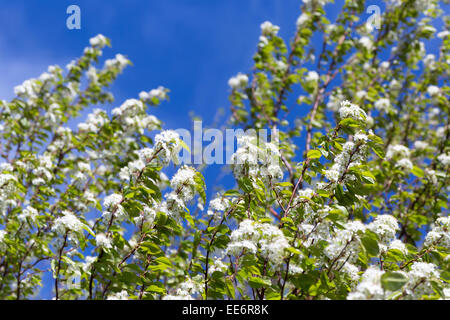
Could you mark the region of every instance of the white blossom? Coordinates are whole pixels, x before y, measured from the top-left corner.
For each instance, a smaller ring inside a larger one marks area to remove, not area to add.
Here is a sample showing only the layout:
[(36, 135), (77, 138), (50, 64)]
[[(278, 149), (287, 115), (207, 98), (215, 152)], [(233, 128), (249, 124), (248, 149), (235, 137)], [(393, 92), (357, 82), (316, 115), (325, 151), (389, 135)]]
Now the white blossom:
[(225, 197), (217, 196), (217, 197), (210, 201), (209, 206), (207, 213), (208, 215), (213, 216), (217, 220), (221, 217), (221, 213), (225, 212), (227, 210), (228, 206), (228, 201)]
[(305, 79), (306, 82), (317, 82), (319, 80), (319, 76), (317, 72), (315, 71), (309, 71), (306, 76)]
[(130, 64), (129, 60), (124, 56), (121, 54), (116, 54), (115, 58), (113, 59), (107, 59), (105, 62), (105, 67), (107, 70), (111, 70), (114, 68), (118, 68), (116, 69), (120, 72), (129, 64)]
[(212, 274), (215, 272), (218, 272), (225, 273), (228, 268), (228, 266), (221, 260), (217, 258), (216, 258), (213, 263), (209, 269), (209, 273)]
[(424, 245), (427, 247), (432, 245), (437, 244), (444, 247), (450, 247), (450, 217), (439, 217), (436, 221), (431, 231), (429, 231), (425, 238)]
[(358, 142), (362, 145), (358, 145), (353, 142), (349, 141), (344, 144), (342, 152), (335, 157), (333, 165), (327, 170), (325, 170), (325, 176), (334, 186), (339, 180), (344, 179), (344, 181), (355, 179), (354, 177), (347, 169), (351, 167), (356, 166), (366, 159), (366, 152), (367, 148), (364, 144), (365, 139), (359, 133), (358, 139), (360, 138), (362, 139)]
[(434, 70), (436, 66), (435, 61), (435, 55), (431, 54), (427, 54), (423, 60), (423, 63), (425, 67), (431, 70)]
[(450, 155), (448, 154), (443, 154), (439, 155), (437, 159), (445, 166), (449, 166), (450, 164)]
[(6, 235), (7, 234), (5, 230), (0, 230), (0, 249), (2, 245), (2, 241), (3, 242)]
[(112, 194), (104, 198), (103, 205), (104, 208), (113, 208), (121, 203), (123, 199), (122, 195), (118, 194)]
[(279, 31), (279, 27), (275, 25), (268, 21), (264, 21), (266, 22), (262, 23), (260, 27), (261, 27), (262, 34), (268, 36), (266, 35), (271, 35), (275, 36), (278, 32)]
[(406, 299), (416, 299), (420, 298), (424, 295), (434, 294), (433, 286), (431, 284), (430, 280), (435, 280), (439, 278), (439, 273), (434, 264), (423, 262), (415, 262), (411, 265), (411, 269), (408, 273), (408, 281), (405, 285), (404, 291), (407, 294)]
[(248, 76), (244, 74), (240, 73), (239, 72), (236, 76), (229, 79), (228, 84), (232, 89), (241, 89), (246, 87), (248, 83)]
[(64, 235), (65, 233), (70, 231), (78, 233), (82, 231), (87, 226), (83, 223), (71, 212), (67, 210), (66, 210), (62, 212), (63, 216), (56, 219), (53, 224), (52, 229), (54, 231), (58, 234), (60, 235)]
[(366, 36), (362, 36), (358, 41), (362, 46), (366, 48), (366, 50), (370, 50), (369, 51), (373, 48), (373, 44), (372, 40), (368, 37)]
[(414, 142), (414, 148), (418, 150), (424, 150), (428, 148), (428, 146), (429, 146), (427, 142), (418, 140)]
[(178, 162), (178, 154), (182, 147), (178, 133), (172, 130), (165, 130), (155, 136), (154, 150), (158, 151), (158, 156), (160, 160), (161, 160), (163, 164), (168, 164), (172, 160), (176, 165)]
[(403, 158), (403, 159), (398, 160), (395, 165), (396, 167), (401, 168), (405, 172), (409, 172), (411, 171), (413, 167), (413, 163), (408, 159), (407, 158)]
[(296, 23), (297, 28), (299, 28), (305, 24), (309, 19), (309, 17), (307, 13), (302, 13), (298, 18), (296, 22)]
[(345, 99), (345, 98), (342, 93), (338, 88), (337, 91), (336, 91), (331, 94), (327, 103), (327, 108), (328, 108), (333, 111), (338, 111), (342, 106), (342, 104)]
[(390, 110), (391, 106), (390, 100), (386, 98), (381, 98), (375, 102), (374, 106), (377, 110), (387, 112)]
[(390, 62), (386, 61), (382, 61), (384, 62), (380, 63), (380, 69), (385, 70), (387, 70), (389, 68), (390, 64)]
[(34, 208), (30, 206), (27, 206), (23, 211), (22, 213), (18, 215), (18, 219), (21, 221), (25, 221), (28, 219), (32, 220), (33, 222), (38, 215), (38, 211)]
[(394, 158), (394, 157), (403, 158), (408, 158), (410, 155), (410, 151), (408, 147), (401, 145), (395, 144), (391, 144), (393, 145), (389, 145), (386, 154), (386, 159), (390, 160)]
[(439, 87), (432, 85), (430, 85), (429, 87), (428, 85), (427, 92), (431, 97), (435, 97), (435, 96), (439, 95), (440, 91)]
[(177, 290), (175, 295), (167, 295), (162, 298), (164, 300), (193, 300), (193, 295), (197, 294), (201, 292), (202, 292), (203, 288), (202, 280), (198, 278), (187, 278), (184, 282), (180, 284), (178, 289)]
[(78, 130), (82, 132), (89, 132), (98, 133), (99, 130), (103, 127), (107, 120), (106, 118), (106, 114), (104, 110), (97, 108), (93, 110), (93, 112), (88, 115), (87, 120), (83, 123), (78, 124)]
[(108, 43), (108, 39), (104, 36), (102, 34), (98, 34), (98, 35), (94, 37), (89, 40), (91, 46), (96, 47), (102, 48), (105, 47)]
[(102, 247), (106, 249), (108, 249), (112, 248), (112, 239), (108, 238), (105, 234), (97, 234), (95, 240), (96, 238), (96, 244), (98, 247)]
[(358, 99), (362, 99), (366, 97), (367, 95), (367, 91), (365, 90), (360, 90), (355, 93), (357, 94), (355, 94)]
[(440, 32), (437, 35), (438, 38), (442, 38), (442, 39), (447, 37), (450, 33), (450, 31), (448, 30), (444, 30)]
[(385, 214), (381, 215), (378, 215), (373, 222), (369, 223), (367, 227), (370, 231), (374, 232), (378, 237), (380, 241), (380, 245), (384, 250), (395, 238), (396, 233), (399, 229), (397, 219), (391, 215)]
[(394, 249), (398, 250), (404, 254), (407, 254), (408, 252), (408, 251), (405, 244), (400, 240), (399, 239), (395, 239), (390, 243), (388, 248), (389, 250)]
[(355, 221), (351, 221), (345, 224), (345, 229), (341, 230), (336, 233), (334, 237), (328, 239), (330, 244), (325, 248), (324, 253), (331, 261), (335, 261), (335, 260), (341, 264), (345, 262), (353, 263), (357, 260), (360, 247), (358, 240), (360, 235), (366, 230), (366, 226), (356, 219)]
[(373, 266), (367, 269), (361, 277), (361, 281), (357, 286), (355, 291), (349, 293), (347, 297), (348, 300), (379, 300), (385, 298), (385, 294), (383, 289), (381, 285), (381, 276), (385, 273), (378, 268)]
[(341, 103), (341, 107), (339, 108), (339, 112), (340, 116), (342, 119), (347, 118), (351, 118), (355, 120), (359, 120), (363, 121), (365, 120), (367, 116), (365, 112), (365, 111), (355, 104), (351, 103), (347, 100), (345, 100)]
[(241, 250), (246, 250), (251, 253), (255, 254), (259, 248), (262, 256), (268, 259), (275, 264), (281, 263), (283, 258), (285, 255), (285, 251), (290, 245), (279, 228), (270, 224), (264, 223), (263, 224), (246, 219), (239, 224), (239, 228), (233, 231), (231, 235), (231, 241), (228, 245), (226, 251), (228, 254), (239, 255)]
[(232, 170), (235, 177), (238, 181), (243, 176), (260, 177), (266, 184), (270, 180), (282, 179), (283, 175), (283, 172), (280, 166), (280, 155), (277, 145), (271, 142), (265, 142), (253, 135), (240, 135), (237, 140), (239, 146), (235, 153), (231, 156)]
[(129, 300), (128, 292), (125, 290), (120, 291), (122, 292), (113, 293), (115, 294), (108, 295), (107, 300)]

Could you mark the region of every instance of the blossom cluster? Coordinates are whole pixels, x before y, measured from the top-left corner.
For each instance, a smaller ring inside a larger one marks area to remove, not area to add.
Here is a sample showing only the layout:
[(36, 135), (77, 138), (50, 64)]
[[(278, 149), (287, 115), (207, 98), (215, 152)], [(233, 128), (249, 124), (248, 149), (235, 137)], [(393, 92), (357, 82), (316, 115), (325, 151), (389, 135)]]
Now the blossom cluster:
[(276, 144), (272, 142), (265, 142), (253, 135), (249, 134), (247, 135), (241, 135), (237, 140), (239, 146), (235, 153), (231, 156), (232, 170), (235, 177), (238, 180), (244, 176), (263, 179), (261, 180), (266, 183), (272, 180), (282, 179), (283, 175), (283, 172), (280, 166), (280, 154)]
[(263, 257), (267, 258), (272, 264), (280, 264), (286, 255), (285, 249), (289, 248), (290, 246), (282, 231), (277, 227), (267, 223), (260, 223), (247, 219), (239, 223), (239, 228), (233, 231), (231, 235), (231, 241), (228, 245), (226, 250), (228, 254), (239, 255), (243, 251), (247, 253), (255, 254), (259, 251)]
[(413, 167), (413, 164), (409, 158), (410, 156), (410, 151), (408, 147), (402, 145), (396, 144), (394, 145), (389, 145), (389, 146), (386, 153), (386, 159), (389, 160), (396, 160), (395, 165), (397, 167), (407, 172), (411, 171)]
[(165, 195), (166, 200), (161, 203), (159, 208), (161, 212), (163, 212), (178, 219), (185, 209), (189, 201), (193, 199), (196, 194), (198, 189), (201, 182), (196, 178), (197, 174), (196, 170), (192, 167), (184, 165), (185, 166), (180, 167), (170, 181), (170, 185), (173, 191)]
[[(325, 170), (325, 176), (333, 186), (340, 182), (350, 180), (355, 178), (347, 171), (351, 168), (360, 165), (366, 158), (367, 147), (363, 144), (368, 137), (364, 134), (358, 135), (360, 136), (355, 135), (355, 142), (349, 141), (344, 144), (342, 148), (342, 152), (335, 157), (333, 165), (327, 170)], [(357, 138), (360, 141), (356, 141)]]
[(351, 118), (355, 120), (365, 121), (367, 117), (367, 115), (363, 109), (362, 109), (357, 105), (352, 103), (347, 100), (346, 100), (341, 103), (341, 106), (339, 110), (340, 117), (343, 119), (347, 118)]

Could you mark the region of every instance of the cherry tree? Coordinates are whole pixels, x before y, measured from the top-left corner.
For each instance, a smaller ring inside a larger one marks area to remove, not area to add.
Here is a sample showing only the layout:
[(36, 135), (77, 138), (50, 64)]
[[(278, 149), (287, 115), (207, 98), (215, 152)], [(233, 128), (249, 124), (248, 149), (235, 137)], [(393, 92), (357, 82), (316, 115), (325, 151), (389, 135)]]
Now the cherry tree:
[[(103, 108), (91, 108), (115, 101), (108, 88), (130, 62), (121, 53), (99, 65), (99, 58), (111, 41), (101, 34), (91, 39), (82, 56), (65, 67), (50, 66), (47, 72), (14, 88), (16, 98), (0, 103), (0, 299), (37, 299), (50, 274), (54, 299), (450, 299), (450, 220), (448, 213), (450, 150), (449, 109), (449, 23), (438, 0), (389, 0), (377, 19), (363, 19), (369, 3), (362, 0), (347, 0), (334, 21), (327, 19), (328, 0), (304, 0), (290, 44), (278, 36), (279, 27), (267, 21), (261, 24), (261, 33), (254, 56), (254, 68), (230, 78), (230, 127), (246, 130), (238, 139), (238, 145), (228, 165), (236, 185), (209, 198), (201, 168), (180, 161), (180, 152), (189, 148), (176, 131), (162, 129), (162, 122), (150, 113), (153, 107), (168, 99), (169, 90), (160, 86), (121, 103), (109, 113)], [(269, 129), (278, 141), (262, 141), (246, 129)], [(69, 126), (69, 122), (86, 109), (91, 111), (84, 122)], [(431, 38), (440, 45), (434, 53), (427, 52), (426, 46)], [(168, 178), (166, 168), (175, 166), (176, 172)], [(443, 31), (435, 29), (438, 22), (445, 27)]]

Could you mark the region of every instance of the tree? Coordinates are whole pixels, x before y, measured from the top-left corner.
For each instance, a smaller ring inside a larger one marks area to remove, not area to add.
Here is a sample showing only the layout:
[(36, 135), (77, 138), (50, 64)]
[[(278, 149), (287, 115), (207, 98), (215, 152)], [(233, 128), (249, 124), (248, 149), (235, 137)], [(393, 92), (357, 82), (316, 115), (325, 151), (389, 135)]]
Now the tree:
[[(450, 297), (448, 192), (450, 158), (448, 85), (450, 40), (448, 31), (438, 32), (439, 54), (427, 54), (424, 42), (435, 37), (437, 20), (449, 21), (435, 0), (388, 0), (385, 11), (368, 22), (361, 18), (367, 8), (363, 0), (347, 0), (333, 24), (328, 20), (324, 7), (328, 0), (308, 0), (302, 5), (296, 31), (289, 46), (277, 35), (279, 27), (264, 21), (251, 73), (230, 78), (231, 122), (236, 129), (271, 129), (271, 143), (249, 133), (240, 136), (231, 167), (237, 187), (220, 193), (206, 204), (205, 182), (200, 171), (179, 161), (181, 148), (189, 149), (175, 131), (161, 129), (161, 122), (146, 110), (168, 98), (168, 89), (160, 87), (126, 101), (109, 115), (102, 109), (95, 109), (73, 131), (67, 123), (89, 106), (114, 101), (107, 88), (131, 61), (119, 53), (98, 70), (95, 64), (110, 40), (100, 34), (92, 39), (81, 57), (67, 65), (67, 71), (53, 65), (37, 79), (30, 79), (15, 88), (16, 98), (9, 102), (0, 101), (0, 239), (0, 299), (21, 299), (37, 297), (45, 274), (51, 272), (55, 299), (444, 299)], [(169, 180), (164, 172), (172, 162), (178, 169)], [(306, 115), (296, 116), (296, 110), (306, 110)], [(311, 39), (319, 34), (321, 45)]]

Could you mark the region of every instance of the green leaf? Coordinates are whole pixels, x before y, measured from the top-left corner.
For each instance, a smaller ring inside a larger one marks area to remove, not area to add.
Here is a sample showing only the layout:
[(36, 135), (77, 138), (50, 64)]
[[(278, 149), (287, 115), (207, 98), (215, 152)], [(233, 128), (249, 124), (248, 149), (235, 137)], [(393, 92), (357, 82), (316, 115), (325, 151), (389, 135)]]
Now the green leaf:
[(349, 193), (348, 192), (344, 192), (343, 188), (341, 185), (337, 185), (336, 189), (335, 190), (335, 196), (339, 203), (340, 204), (344, 206), (347, 206), (352, 205), (353, 201)]
[(307, 154), (307, 158), (311, 159), (320, 158), (322, 154), (319, 150), (310, 150)]
[(179, 142), (182, 147), (190, 153), (191, 153), (190, 149), (182, 139), (179, 139)]
[(238, 180), (239, 187), (246, 193), (251, 193), (254, 188), (253, 187), (252, 181), (247, 177), (243, 177), (242, 179)]
[(255, 277), (250, 277), (248, 281), (250, 287), (257, 289), (267, 286), (270, 286), (271, 284), (272, 283), (268, 280), (265, 280), (261, 278)]
[(172, 264), (170, 260), (166, 257), (158, 257), (155, 261), (158, 263), (160, 263), (168, 265), (170, 268), (172, 265)]
[(450, 283), (450, 271), (446, 271), (448, 270), (444, 271), (443, 271), (440, 276), (440, 278), (444, 281), (448, 283)]
[(300, 253), (301, 255), (301, 251), (298, 250), (292, 247), (288, 247), (287, 250), (292, 253), (295, 254), (299, 255)]
[(379, 137), (376, 135), (369, 135), (368, 138), (372, 141), (378, 144), (383, 144), (383, 140)]
[(293, 186), (292, 183), (288, 182), (279, 182), (281, 183), (277, 183), (276, 185), (282, 187), (291, 187)]
[(387, 272), (381, 276), (381, 283), (383, 287), (385, 290), (394, 291), (398, 290), (403, 287), (403, 286), (408, 280), (408, 279), (404, 274), (397, 272)]
[(339, 124), (340, 126), (345, 127), (357, 127), (359, 126), (359, 122), (351, 118), (346, 118), (342, 120), (341, 120)]
[(145, 291), (148, 292), (153, 292), (161, 294), (165, 294), (165, 289), (157, 285), (153, 284), (151, 285), (147, 287), (146, 287)]
[(383, 147), (379, 144), (374, 143), (372, 142), (367, 143), (369, 144), (371, 148), (375, 153), (378, 156), (383, 160), (385, 155)]
[(378, 256), (379, 250), (378, 242), (371, 236), (366, 234), (366, 235), (361, 238), (361, 241), (364, 247), (369, 255), (374, 257)]
[(226, 283), (227, 295), (231, 297), (233, 299), (235, 299), (235, 291), (232, 280), (230, 278), (226, 278)]
[(369, 171), (363, 171), (359, 173), (364, 177), (365, 177), (370, 179), (365, 179), (367, 180), (372, 184), (376, 182), (376, 179), (374, 175)]
[(95, 235), (91, 228), (89, 226), (85, 225), (84, 224), (82, 228), (85, 230), (94, 237), (95, 237)]
[(163, 251), (159, 248), (159, 246), (154, 243), (150, 241), (146, 241), (141, 244), (140, 248), (148, 254), (153, 255), (155, 255)]
[(400, 262), (404, 260), (405, 258), (404, 254), (399, 250), (397, 249), (391, 249), (387, 252), (385, 261), (388, 262)]
[(239, 191), (237, 190), (229, 190), (225, 192), (224, 195), (225, 196), (239, 196), (241, 195)]
[(439, 294), (439, 295), (442, 299), (446, 299), (446, 297), (441, 284), (436, 281), (432, 280), (431, 279), (431, 284), (435, 292)]
[(266, 300), (280, 300), (281, 298), (281, 296), (279, 292), (273, 291), (272, 292), (268, 292), (265, 297)]
[(416, 166), (413, 166), (412, 170), (411, 171), (414, 175), (420, 178), (423, 178), (424, 177), (424, 173), (422, 169)]

